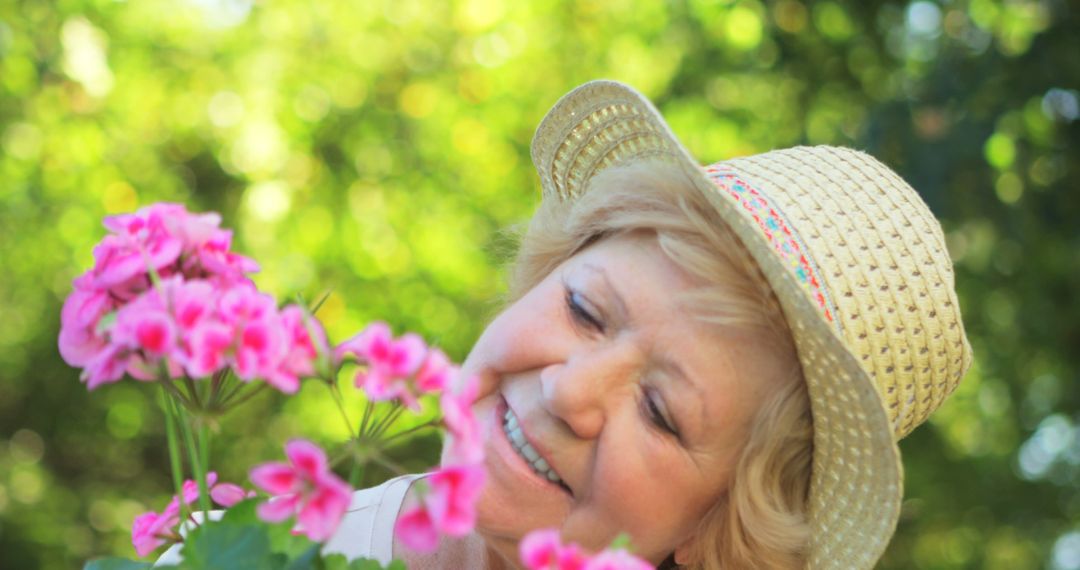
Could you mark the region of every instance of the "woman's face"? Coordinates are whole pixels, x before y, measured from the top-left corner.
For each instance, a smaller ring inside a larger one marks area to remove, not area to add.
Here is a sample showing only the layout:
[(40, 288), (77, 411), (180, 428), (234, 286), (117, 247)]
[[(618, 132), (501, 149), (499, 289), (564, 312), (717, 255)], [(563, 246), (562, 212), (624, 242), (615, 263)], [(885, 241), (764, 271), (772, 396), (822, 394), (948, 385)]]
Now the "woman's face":
[(478, 529), (490, 547), (515, 561), (517, 542), (532, 529), (559, 527), (564, 539), (591, 549), (605, 548), (618, 533), (629, 532), (636, 552), (656, 563), (674, 551), (679, 558), (692, 539), (697, 523), (724, 491), (749, 427), (749, 422), (783, 371), (766, 338), (699, 322), (693, 309), (679, 304), (680, 292), (701, 286), (669, 260), (650, 234), (603, 239), (565, 262), (489, 324), (463, 365), (464, 373), (479, 375), (483, 392), (474, 407), (486, 439), (487, 485), (480, 502)]

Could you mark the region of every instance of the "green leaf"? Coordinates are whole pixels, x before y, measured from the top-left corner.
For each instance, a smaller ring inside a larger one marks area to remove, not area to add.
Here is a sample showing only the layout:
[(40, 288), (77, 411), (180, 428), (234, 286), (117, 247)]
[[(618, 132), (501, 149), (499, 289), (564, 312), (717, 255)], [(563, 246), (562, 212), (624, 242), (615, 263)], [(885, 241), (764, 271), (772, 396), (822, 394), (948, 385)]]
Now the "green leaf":
[(313, 542), (304, 535), (297, 535), (292, 532), (293, 523), (289, 522), (274, 524), (262, 523), (266, 529), (270, 542), (270, 549), (274, 552), (283, 554), (289, 559), (294, 559), (300, 557), (311, 548), (319, 545)]
[(251, 498), (238, 503), (227, 510), (221, 521), (225, 523), (244, 525), (254, 524), (264, 528), (269, 540), (269, 548), (271, 552), (283, 554), (286, 560), (297, 560), (317, 544), (302, 535), (294, 535), (291, 530), (293, 525), (291, 521), (280, 523), (268, 523), (258, 518), (257, 513), (257, 506), (262, 499)]
[(632, 549), (631, 537), (626, 533), (620, 533), (611, 542), (610, 548), (616, 550), (622, 550), (631, 551)]
[[(386, 570), (377, 560), (366, 558), (360, 558), (349, 561), (343, 554), (332, 554), (322, 558), (322, 570)], [(405, 570), (405, 566), (399, 561), (394, 560), (387, 569), (400, 570)]]
[(288, 562), (287, 570), (311, 570), (319, 568), (318, 562), (319, 556), (320, 544), (312, 544), (308, 549), (292, 560)]
[(322, 560), (322, 566), (323, 570), (349, 570), (349, 560), (342, 554), (332, 554), (324, 557)]
[[(366, 558), (353, 559), (348, 567), (348, 570), (384, 570), (384, 568), (377, 560)], [(390, 568), (394, 568), (394, 563), (398, 562), (400, 561), (392, 561)]]
[(116, 322), (118, 311), (112, 311), (102, 316), (99, 320), (95, 328), (95, 332), (99, 335), (104, 335)]
[(259, 570), (282, 567), (285, 557), (273, 555), (270, 549), (270, 541), (265, 528), (256, 524), (239, 525), (222, 522), (203, 524), (189, 535), (182, 552), (184, 559), (183, 568), (203, 570)]
[[(151, 568), (152, 564), (145, 562), (134, 561), (129, 559), (111, 557), (109, 558), (103, 558), (89, 561), (84, 565), (83, 570), (141, 570)], [(163, 568), (176, 568), (172, 566), (162, 567)]]
[(253, 523), (260, 524), (261, 522), (256, 513), (256, 509), (260, 499), (254, 498), (250, 498), (242, 501), (227, 509), (222, 517), (220, 521), (224, 523), (243, 525)]

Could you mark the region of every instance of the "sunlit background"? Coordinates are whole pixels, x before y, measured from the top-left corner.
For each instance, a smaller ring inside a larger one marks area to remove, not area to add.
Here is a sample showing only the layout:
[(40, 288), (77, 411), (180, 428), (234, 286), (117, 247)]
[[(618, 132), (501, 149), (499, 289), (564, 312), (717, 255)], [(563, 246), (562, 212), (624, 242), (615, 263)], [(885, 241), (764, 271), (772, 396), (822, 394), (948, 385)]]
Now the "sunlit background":
[[(899, 531), (880, 566), (888, 568), (1080, 569), (1080, 303), (1080, 5), (1067, 0), (817, 1), (702, 0), (557, 2), (550, 0), (369, 0), (341, 2), (298, 0), (6, 0), (0, 4), (0, 357), (0, 567), (73, 569), (90, 556), (133, 555), (128, 533), (135, 514), (164, 506), (170, 490), (162, 424), (152, 387), (128, 381), (88, 393), (56, 353), (59, 308), (73, 277), (88, 268), (103, 216), (165, 199), (220, 213), (237, 232), (236, 248), (262, 262), (258, 285), (283, 300), (331, 293), (320, 315), (338, 341), (375, 317), (421, 333), (460, 360), (498, 304), (513, 233), (539, 200), (527, 144), (546, 109), (573, 86), (593, 78), (619, 78), (650, 95), (691, 150), (706, 162), (797, 144), (831, 143), (864, 148), (895, 168), (918, 189), (945, 226), (976, 364), (950, 403), (903, 443), (908, 487)], [(223, 419), (213, 464), (225, 479), (243, 481), (249, 464), (278, 457), (284, 439), (298, 434), (328, 443), (345, 437), (326, 391), (311, 385), (292, 399), (268, 396)], [(433, 460), (434, 446), (420, 442), (410, 455), (417, 468)]]

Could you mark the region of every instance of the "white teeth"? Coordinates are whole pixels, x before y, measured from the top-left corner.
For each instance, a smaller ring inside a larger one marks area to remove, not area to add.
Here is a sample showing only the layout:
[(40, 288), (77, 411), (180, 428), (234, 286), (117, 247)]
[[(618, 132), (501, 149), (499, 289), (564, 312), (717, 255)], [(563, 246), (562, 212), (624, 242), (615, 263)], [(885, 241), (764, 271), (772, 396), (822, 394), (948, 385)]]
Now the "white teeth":
[(504, 430), (513, 447), (524, 460), (531, 465), (536, 472), (550, 481), (559, 484), (563, 482), (554, 472), (550, 466), (526, 440), (520, 428), (517, 417), (508, 409), (504, 417)]

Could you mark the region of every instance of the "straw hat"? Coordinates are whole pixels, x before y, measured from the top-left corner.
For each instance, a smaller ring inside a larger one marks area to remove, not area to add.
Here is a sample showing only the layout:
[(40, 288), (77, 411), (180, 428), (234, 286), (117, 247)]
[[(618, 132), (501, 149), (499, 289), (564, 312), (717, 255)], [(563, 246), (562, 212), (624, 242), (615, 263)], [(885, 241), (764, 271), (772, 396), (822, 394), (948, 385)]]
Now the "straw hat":
[(609, 166), (641, 159), (663, 160), (682, 166), (756, 259), (780, 302), (793, 336), (809, 392), (815, 435), (808, 511), (811, 525), (810, 568), (860, 569), (874, 566), (895, 530), (902, 497), (902, 467), (896, 442), (919, 424), (952, 392), (972, 361), (954, 290), (953, 273), (940, 226), (918, 194), (891, 170), (863, 152), (833, 147), (799, 147), (724, 161), (702, 168), (680, 144), (651, 102), (630, 87), (611, 81), (593, 81), (577, 88), (558, 101), (541, 123), (532, 142), (532, 158), (540, 176), (545, 198), (571, 200), (586, 190), (590, 178)]

